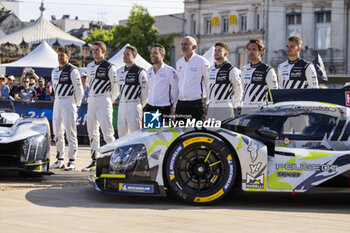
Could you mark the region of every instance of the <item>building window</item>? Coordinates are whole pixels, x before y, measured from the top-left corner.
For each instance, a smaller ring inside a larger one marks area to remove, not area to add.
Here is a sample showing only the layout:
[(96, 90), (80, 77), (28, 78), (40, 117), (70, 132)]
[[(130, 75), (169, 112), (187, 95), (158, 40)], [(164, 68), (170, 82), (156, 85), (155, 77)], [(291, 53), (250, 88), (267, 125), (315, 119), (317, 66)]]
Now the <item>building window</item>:
[(260, 28), (260, 16), (258, 13), (256, 16), (256, 29), (259, 30)]
[(211, 18), (205, 18), (205, 34), (211, 34)]
[(196, 22), (194, 19), (191, 23), (191, 34), (194, 35), (196, 34)]
[(222, 18), (222, 31), (223, 33), (227, 33), (229, 29), (229, 18), (230, 17), (226, 16)]
[(242, 14), (241, 16), (240, 14), (240, 31), (247, 31), (247, 16), (246, 14)]
[(316, 16), (315, 23), (316, 21), (315, 34), (315, 45), (316, 49), (326, 49), (330, 48), (331, 30), (331, 11), (318, 11), (320, 12), (315, 12), (315, 18)]
[(289, 38), (291, 36), (296, 36), (301, 37), (301, 13), (288, 13), (287, 16), (287, 38)]

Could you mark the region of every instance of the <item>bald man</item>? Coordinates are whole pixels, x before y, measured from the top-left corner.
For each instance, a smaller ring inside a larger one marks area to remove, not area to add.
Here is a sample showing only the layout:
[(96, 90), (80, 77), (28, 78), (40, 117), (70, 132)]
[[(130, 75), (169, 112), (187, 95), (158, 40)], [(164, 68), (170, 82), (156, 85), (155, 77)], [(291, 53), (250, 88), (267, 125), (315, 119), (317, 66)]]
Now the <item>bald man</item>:
[(176, 67), (178, 74), (178, 82), (179, 92), (178, 101), (176, 107), (176, 120), (184, 120), (188, 118), (205, 121), (206, 107), (209, 101), (208, 97), (209, 89), (209, 79), (208, 70), (210, 63), (203, 57), (196, 54), (195, 51), (197, 45), (196, 41), (193, 37), (187, 36), (183, 38), (181, 45), (182, 52), (184, 56), (177, 61)]

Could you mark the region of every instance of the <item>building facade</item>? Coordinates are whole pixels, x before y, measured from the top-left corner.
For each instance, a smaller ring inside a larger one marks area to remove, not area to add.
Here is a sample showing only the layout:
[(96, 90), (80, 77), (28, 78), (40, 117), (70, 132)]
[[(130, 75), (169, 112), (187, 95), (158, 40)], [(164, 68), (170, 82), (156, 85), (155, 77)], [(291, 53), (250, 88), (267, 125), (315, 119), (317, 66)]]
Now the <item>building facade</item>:
[(266, 16), (264, 10), (264, 0), (249, 0), (245, 1), (233, 0), (222, 0), (218, 1), (210, 0), (186, 0), (185, 2), (186, 34), (193, 36), (197, 39), (198, 46), (197, 53), (204, 54), (210, 47), (214, 45), (216, 41), (224, 41), (230, 48), (229, 59), (233, 65), (241, 68), (243, 65), (247, 64), (248, 60), (246, 49), (247, 42), (252, 38), (259, 38), (263, 39), (264, 35), (264, 19)]
[(328, 74), (350, 74), (350, 61), (349, 26), (350, 22), (349, 11), (350, 0), (327, 0), (323, 1), (315, 0), (248, 0), (244, 1), (232, 0), (185, 0), (185, 17), (186, 21), (185, 34), (194, 36), (199, 43), (197, 53), (202, 54), (210, 48), (217, 41), (223, 41), (229, 45), (230, 49), (229, 58), (232, 64), (240, 68), (248, 62), (246, 47), (248, 40), (255, 37), (263, 39), (267, 48), (264, 61), (276, 67), (287, 58), (285, 52), (286, 40), (291, 35), (299, 35), (303, 41), (302, 58), (313, 61), (318, 52), (323, 59)]
[(287, 58), (285, 52), (286, 41), (290, 35), (297, 35), (303, 40), (303, 48), (301, 56), (305, 59), (310, 61), (314, 60), (318, 53), (322, 57), (328, 74), (350, 74), (349, 65), (349, 7), (350, 1), (346, 0), (327, 0), (323, 1), (313, 0), (293, 1), (273, 0), (269, 0), (267, 8), (269, 13), (267, 19), (266, 26), (267, 24), (265, 39), (267, 43), (267, 58), (272, 65), (276, 66)]

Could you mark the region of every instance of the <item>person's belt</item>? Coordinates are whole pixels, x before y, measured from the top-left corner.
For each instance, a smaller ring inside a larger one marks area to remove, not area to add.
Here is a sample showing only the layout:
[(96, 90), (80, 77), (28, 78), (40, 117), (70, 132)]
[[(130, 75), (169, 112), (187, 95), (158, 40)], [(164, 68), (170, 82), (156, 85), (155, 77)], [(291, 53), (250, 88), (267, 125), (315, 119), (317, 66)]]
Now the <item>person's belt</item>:
[(120, 103), (140, 103), (140, 101), (138, 100), (120, 100)]

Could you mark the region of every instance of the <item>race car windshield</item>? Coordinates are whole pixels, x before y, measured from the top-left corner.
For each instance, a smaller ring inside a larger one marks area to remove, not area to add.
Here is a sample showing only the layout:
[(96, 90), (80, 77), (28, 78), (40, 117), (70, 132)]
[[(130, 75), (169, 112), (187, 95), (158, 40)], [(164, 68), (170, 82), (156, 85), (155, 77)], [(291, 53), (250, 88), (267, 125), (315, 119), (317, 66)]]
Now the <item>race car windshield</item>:
[(234, 130), (242, 127), (254, 129), (268, 129), (276, 131), (280, 135), (299, 135), (317, 137), (323, 137), (326, 133), (329, 134), (336, 126), (338, 122), (336, 117), (322, 114), (299, 114), (295, 115), (293, 114), (281, 116), (271, 115), (262, 115), (254, 113), (233, 119), (229, 124), (234, 126)]

